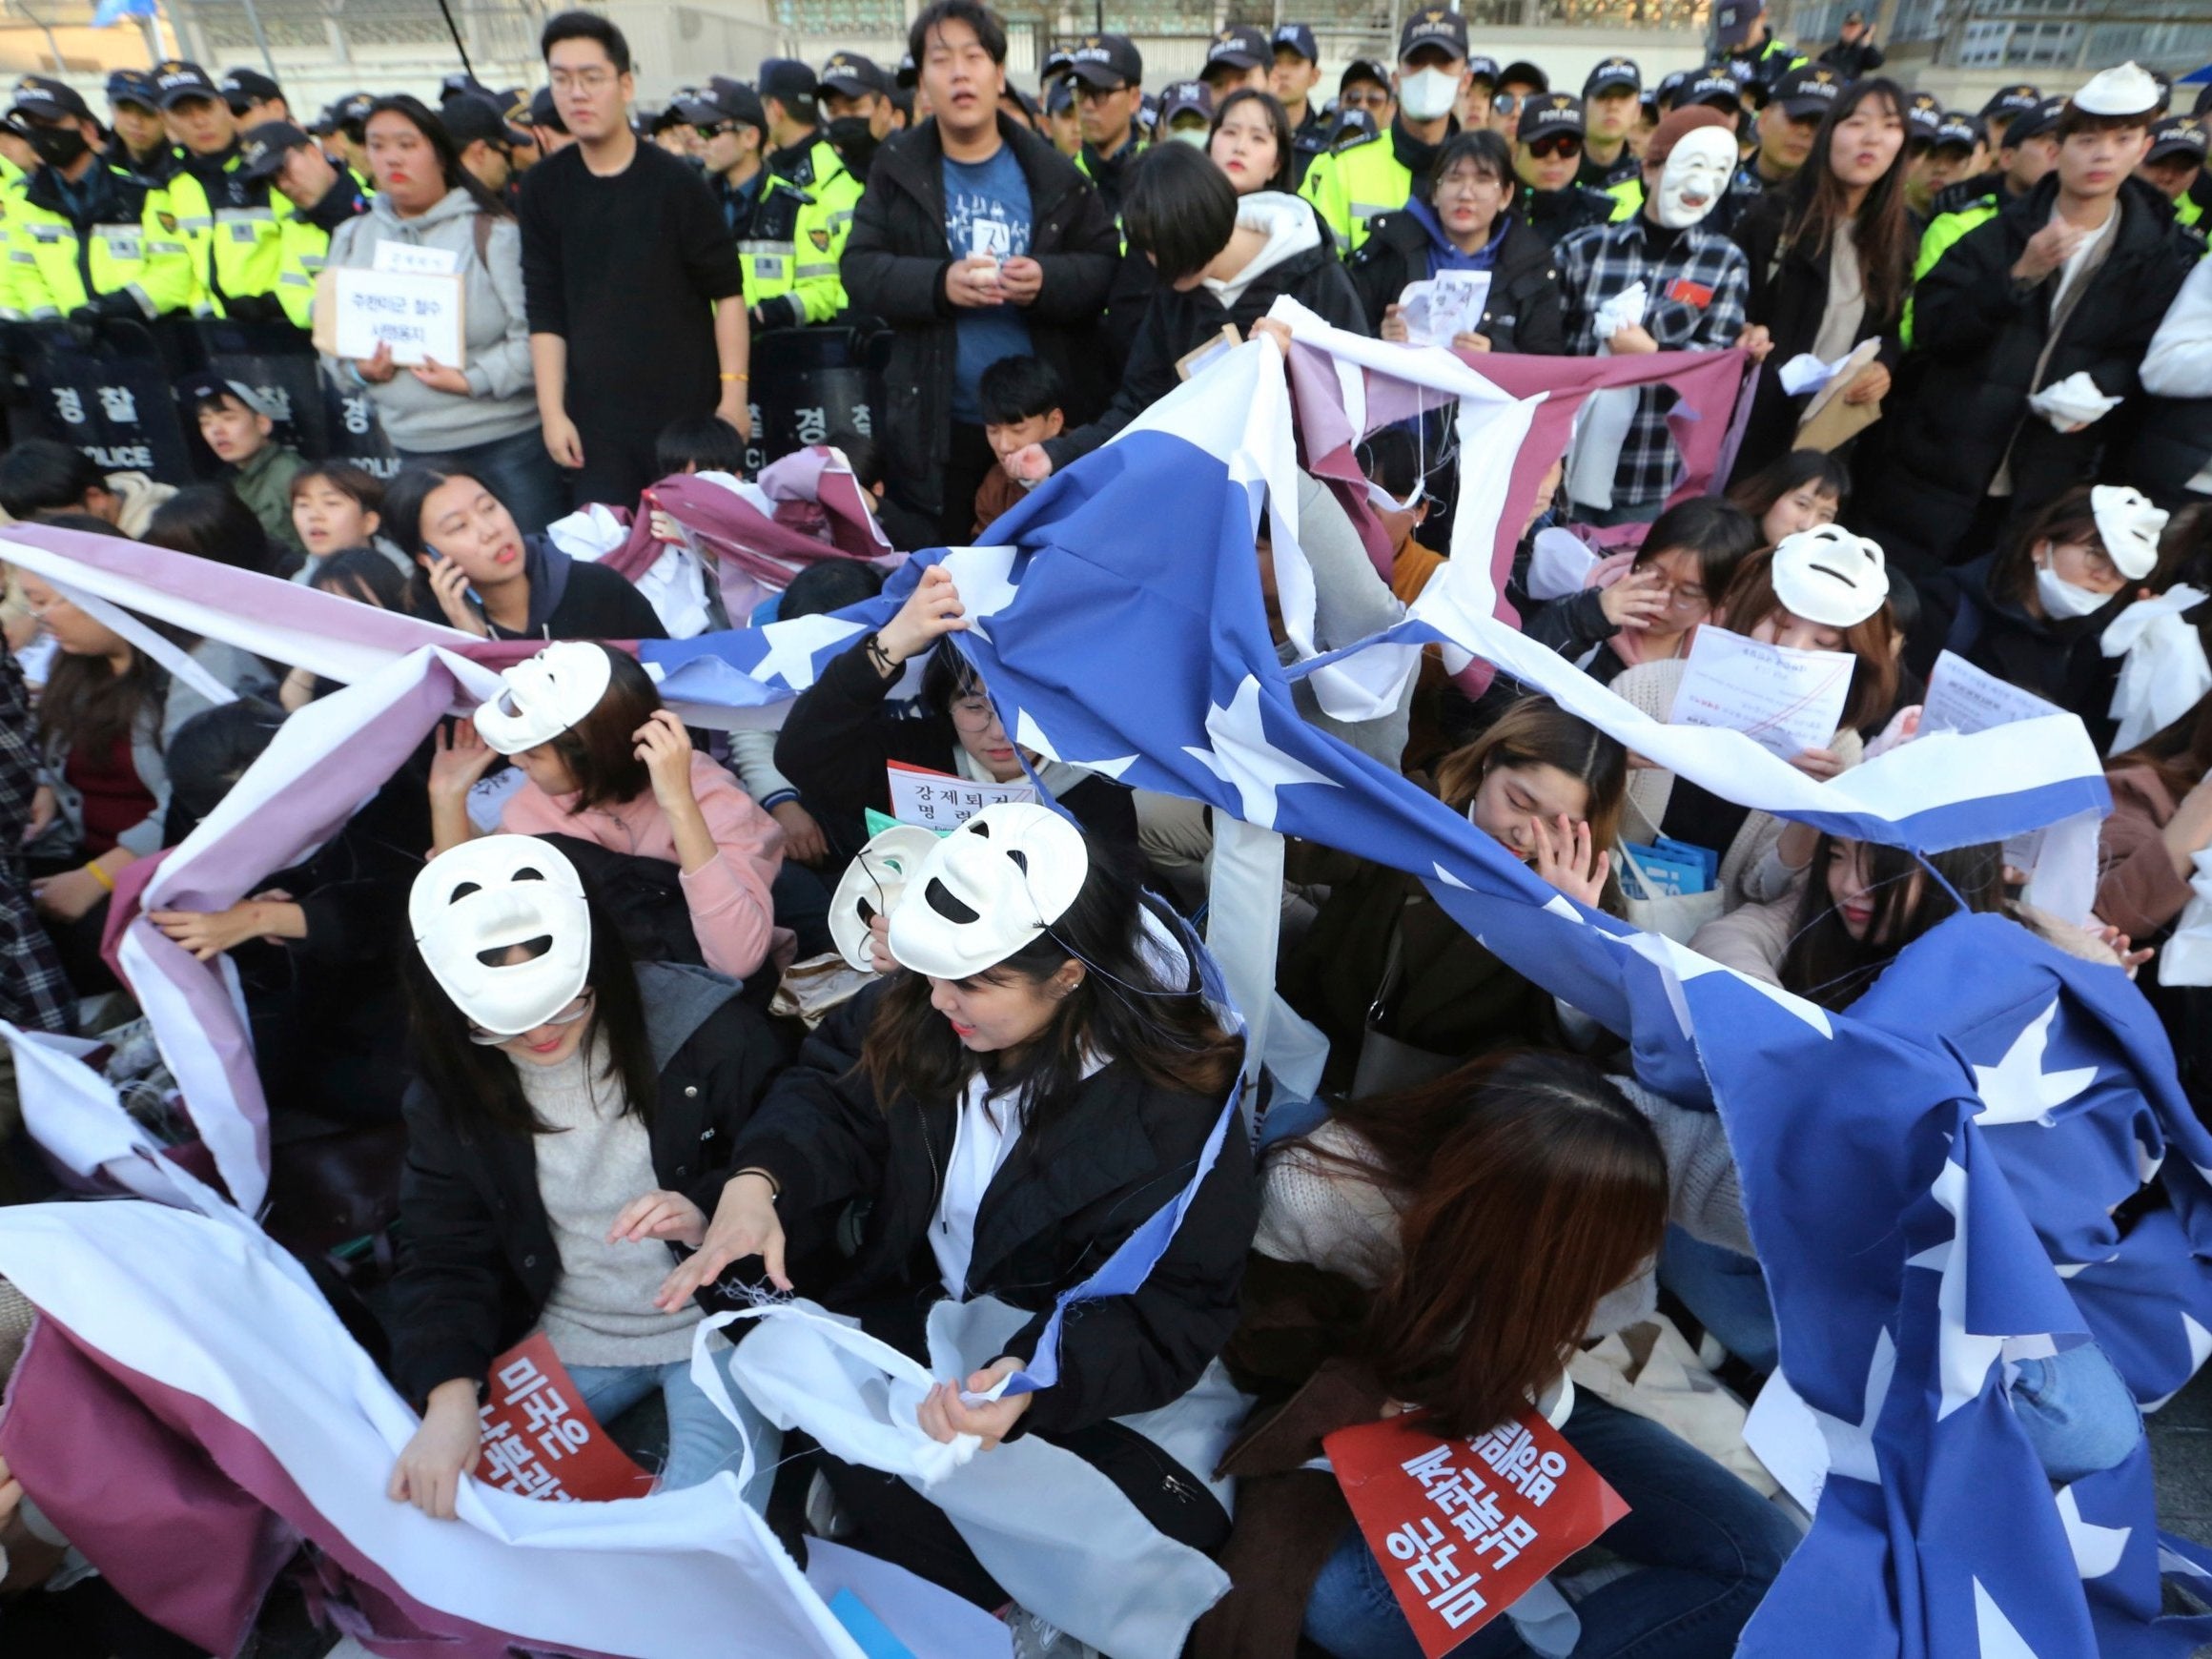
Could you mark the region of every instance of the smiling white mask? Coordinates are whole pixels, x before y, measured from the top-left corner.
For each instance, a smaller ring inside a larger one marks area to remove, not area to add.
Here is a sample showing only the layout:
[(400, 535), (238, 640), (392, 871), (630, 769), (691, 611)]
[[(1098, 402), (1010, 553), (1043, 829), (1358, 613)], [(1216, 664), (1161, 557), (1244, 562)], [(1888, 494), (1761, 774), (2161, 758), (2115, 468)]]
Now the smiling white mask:
[(1733, 136), (1725, 127), (1699, 127), (1680, 137), (1666, 158), (1658, 185), (1656, 207), (1657, 221), (1669, 229), (1681, 230), (1703, 220), (1726, 190), (1737, 161), (1737, 148)]

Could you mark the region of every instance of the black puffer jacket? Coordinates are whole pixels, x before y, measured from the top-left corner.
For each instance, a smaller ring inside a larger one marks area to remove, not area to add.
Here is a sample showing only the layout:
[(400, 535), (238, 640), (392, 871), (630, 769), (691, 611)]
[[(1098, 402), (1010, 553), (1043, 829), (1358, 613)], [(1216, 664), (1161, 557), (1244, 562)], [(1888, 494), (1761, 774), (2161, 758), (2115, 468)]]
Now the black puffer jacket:
[[(1491, 288), (1478, 331), (1491, 341), (1491, 351), (1551, 356), (1567, 354), (1563, 303), (1551, 246), (1516, 217), (1506, 216), (1500, 232), (1491, 268)], [(1370, 223), (1368, 238), (1347, 266), (1361, 297), (1369, 332), (1380, 333), (1385, 308), (1397, 302), (1407, 284), (1429, 279), (1432, 242), (1429, 231), (1416, 212), (1402, 210), (1379, 216)]]
[[(529, 1332), (551, 1294), (563, 1268), (538, 1185), (534, 1144), (528, 1137), (501, 1133), (470, 1135), (419, 1081), (402, 1103), (410, 1141), (400, 1187), (402, 1253), (395, 1287), (393, 1379), (403, 1395), (420, 1403), (436, 1385), (456, 1378), (481, 1379), (495, 1357)], [(711, 1218), (723, 1185), (733, 1169), (732, 1147), (762, 1094), (780, 1050), (762, 1016), (740, 1000), (737, 983), (701, 969), (642, 963), (636, 971), (660, 1086), (647, 1121), (654, 1176), (665, 1189), (683, 1193)]]
[(1915, 296), (1915, 350), (1894, 411), (1883, 421), (1882, 461), (1861, 492), (1860, 509), (1870, 532), (1915, 576), (1970, 550), (1957, 545), (2009, 451), (2015, 511), (2031, 509), (2096, 475), (2113, 433), (2107, 420), (2063, 435), (2027, 408), (2031, 394), (2086, 371), (2108, 397), (2133, 394), (2147, 344), (2187, 273), (2188, 251), (2162, 195), (2136, 179), (2123, 184), (2109, 253), (2074, 305), (2038, 376), (2058, 275), (2025, 284), (2010, 275), (2029, 239), (2051, 216), (2058, 185), (2054, 174), (1960, 239), (1920, 280)]
[[(855, 1199), (868, 1205), (857, 1252), (836, 1283), (801, 1286), (834, 1311), (856, 1312), (943, 1296), (928, 1237), (953, 1146), (956, 1100), (924, 1103), (903, 1091), (880, 1105), (857, 1058), (887, 985), (871, 987), (832, 1014), (778, 1080), (739, 1139), (736, 1167), (761, 1167), (780, 1183), (777, 1210), (793, 1260), (818, 1256)], [(1031, 1360), (1058, 1294), (1083, 1280), (1190, 1180), (1222, 1101), (1152, 1087), (1126, 1062), (1111, 1062), (1085, 1081), (1055, 1119), (1020, 1137), (988, 1188), (976, 1218), (968, 1290), (1034, 1313), (1004, 1351)], [(1163, 1405), (1188, 1391), (1235, 1329), (1246, 1254), (1258, 1225), (1258, 1182), (1239, 1118), (1166, 1252), (1136, 1293), (1087, 1303), (1062, 1325), (1059, 1382), (1034, 1395), (1022, 1431), (1060, 1434)]]
[[(868, 188), (856, 205), (840, 272), (851, 310), (880, 317), (895, 331), (877, 426), (890, 487), (908, 506), (934, 516), (942, 511), (943, 473), (950, 454), (957, 311), (945, 296), (944, 277), (954, 257), (945, 228), (942, 141), (933, 119), (882, 146), (871, 164)], [(999, 115), (998, 132), (1023, 169), (1032, 199), (1031, 255), (1044, 269), (1043, 288), (1024, 316), (1034, 355), (1056, 368), (1070, 393), (1071, 414), (1087, 416), (1104, 401), (1097, 373), (1096, 324), (1121, 255), (1113, 221), (1092, 183), (1051, 145)]]
[(2101, 754), (2118, 727), (2109, 712), (2121, 661), (2103, 656), (2100, 640), (2106, 627), (2135, 596), (2133, 584), (2122, 589), (2106, 607), (2087, 617), (2051, 620), (2032, 615), (2017, 600), (1993, 591), (1992, 576), (1998, 555), (1990, 554), (1921, 583), (1922, 622), (1908, 648), (1908, 666), (1923, 677), (1933, 670), (1936, 646), (1947, 649), (1979, 668), (2079, 715)]

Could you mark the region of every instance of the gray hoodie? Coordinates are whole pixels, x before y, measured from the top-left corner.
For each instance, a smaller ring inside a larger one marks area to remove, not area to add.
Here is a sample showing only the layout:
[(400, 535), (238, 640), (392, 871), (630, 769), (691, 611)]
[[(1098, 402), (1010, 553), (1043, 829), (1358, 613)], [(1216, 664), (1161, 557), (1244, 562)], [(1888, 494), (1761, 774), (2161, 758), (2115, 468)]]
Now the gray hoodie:
[[(441, 454), (504, 439), (535, 428), (539, 423), (524, 307), (519, 226), (509, 217), (495, 218), (480, 259), (476, 221), (481, 211), (466, 191), (457, 187), (421, 215), (403, 220), (385, 195), (372, 195), (368, 212), (345, 222), (333, 234), (327, 263), (331, 267), (372, 268), (379, 241), (450, 251), (464, 280), (467, 398), (431, 389), (403, 368), (384, 384), (364, 387), (395, 448), (412, 454)], [(357, 383), (351, 367), (326, 356), (325, 361), (348, 386)]]

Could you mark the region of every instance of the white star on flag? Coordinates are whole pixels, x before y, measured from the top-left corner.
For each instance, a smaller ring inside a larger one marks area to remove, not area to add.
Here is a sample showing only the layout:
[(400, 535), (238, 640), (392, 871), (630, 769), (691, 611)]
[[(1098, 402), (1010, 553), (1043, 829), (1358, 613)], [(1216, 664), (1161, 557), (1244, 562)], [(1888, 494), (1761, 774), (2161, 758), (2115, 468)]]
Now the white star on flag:
[(2081, 1516), (2072, 1485), (2059, 1488), (2054, 1499), (2079, 1572), (2084, 1581), (2106, 1576), (2120, 1566), (2132, 1527), (2107, 1527), (2088, 1522)]
[(1931, 1189), (1934, 1197), (1955, 1219), (1955, 1238), (1908, 1259), (1906, 1265), (1940, 1272), (1938, 1303), (1940, 1315), (1939, 1365), (1942, 1386), (1939, 1421), (1979, 1396), (1989, 1370), (2001, 1354), (2006, 1338), (1973, 1334), (1965, 1326), (1967, 1244), (1964, 1222), (1968, 1173), (1957, 1163), (1947, 1159)]
[(860, 624), (827, 615), (816, 615), (766, 625), (758, 630), (770, 648), (748, 672), (758, 681), (778, 678), (797, 691), (810, 687), (816, 680), (815, 656), (826, 646), (843, 642), (865, 631)]
[(1828, 1445), (1831, 1476), (1840, 1474), (1871, 1484), (1880, 1484), (1880, 1473), (1873, 1438), (1894, 1379), (1896, 1362), (1895, 1344), (1886, 1324), (1878, 1330), (1865, 1387), (1861, 1419), (1855, 1423), (1809, 1406)]
[(1256, 676), (1246, 674), (1228, 707), (1213, 705), (1204, 725), (1214, 746), (1211, 749), (1186, 745), (1184, 750), (1239, 791), (1242, 818), (1258, 827), (1275, 828), (1278, 789), (1291, 785), (1311, 784), (1338, 787), (1334, 780), (1311, 769), (1276, 748), (1265, 736), (1260, 686)]
[(2000, 1609), (1976, 1577), (1973, 1582), (1979, 1659), (2039, 1659), (2035, 1651)]
[(2043, 1071), (2042, 1061), (2048, 1043), (2049, 1030), (2059, 1004), (2055, 996), (2047, 1009), (2021, 1031), (1997, 1067), (1974, 1066), (1977, 1092), (1985, 1104), (1974, 1120), (1986, 1126), (2031, 1122), (2051, 1126), (2051, 1111), (2078, 1096), (2095, 1080), (2099, 1070), (2094, 1066), (2051, 1073)]
[[(2193, 1377), (2212, 1356), (2212, 1331), (2184, 1310), (2181, 1316), (2190, 1354), (2187, 1375)], [(2170, 1395), (2141, 1403), (2144, 1412), (2156, 1412), (2174, 1397)]]
[(1008, 579), (1019, 548), (1011, 544), (955, 548), (948, 550), (941, 563), (952, 578), (971, 628), (988, 643), (992, 636), (983, 624), (1014, 602), (1019, 588)]
[(1133, 754), (1098, 760), (1073, 759), (1059, 752), (1027, 710), (1018, 708), (1015, 712), (1015, 742), (1046, 759), (1084, 768), (1117, 780), (1138, 757)]

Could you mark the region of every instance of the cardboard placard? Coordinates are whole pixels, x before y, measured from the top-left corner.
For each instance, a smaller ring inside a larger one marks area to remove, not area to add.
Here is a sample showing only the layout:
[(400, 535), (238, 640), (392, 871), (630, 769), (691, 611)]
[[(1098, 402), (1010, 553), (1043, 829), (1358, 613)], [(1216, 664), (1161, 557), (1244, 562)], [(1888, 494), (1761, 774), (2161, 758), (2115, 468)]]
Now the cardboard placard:
[(461, 276), (386, 271), (350, 267), (327, 267), (317, 278), (313, 336), (317, 348), (340, 358), (365, 360), (374, 357), (380, 342), (390, 344), (393, 362), (404, 367), (434, 361), (443, 367), (465, 368), (464, 280)]
[(584, 1406), (580, 1392), (543, 1333), (539, 1331), (495, 1361), (479, 1415), (483, 1445), (473, 1477), (507, 1492), (549, 1502), (602, 1502), (647, 1496), (656, 1481), (621, 1450)]
[(1322, 1444), (1349, 1505), (1427, 1659), (1440, 1659), (1522, 1598), (1560, 1563), (1590, 1543), (1628, 1512), (1628, 1505), (1532, 1407), (1502, 1426), (1473, 1439), (1443, 1440), (1426, 1427), (1428, 1413), (1421, 1410), (1340, 1430), (1325, 1437)]
[(1027, 783), (986, 784), (971, 782), (956, 776), (892, 761), (887, 767), (893, 819), (949, 832), (987, 807), (1012, 802), (1035, 803), (1037, 791)]

